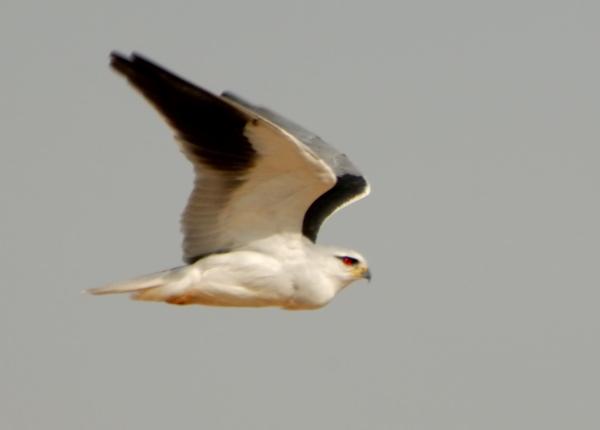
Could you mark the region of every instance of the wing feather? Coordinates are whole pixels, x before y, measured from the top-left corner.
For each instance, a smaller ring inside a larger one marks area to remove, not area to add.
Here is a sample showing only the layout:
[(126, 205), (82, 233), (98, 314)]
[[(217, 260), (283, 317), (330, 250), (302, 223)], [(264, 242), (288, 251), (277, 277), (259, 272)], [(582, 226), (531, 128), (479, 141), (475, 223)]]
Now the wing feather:
[(313, 150), (273, 121), (234, 100), (217, 96), (182, 79), (137, 54), (127, 57), (113, 52), (111, 63), (114, 69), (126, 76), (130, 83), (150, 101), (175, 130), (182, 151), (193, 164), (196, 174), (195, 185), (182, 216), (183, 245), (184, 259), (189, 263), (205, 255), (243, 246), (250, 242), (283, 232), (302, 233), (305, 214), (314, 201), (336, 185), (336, 176), (331, 167)]
[(240, 97), (230, 92), (223, 92), (222, 97), (231, 100), (262, 116), (283, 129), (309, 148), (313, 154), (327, 164), (336, 176), (336, 182), (334, 186), (316, 199), (307, 211), (304, 217), (302, 231), (305, 236), (315, 242), (322, 223), (335, 212), (351, 203), (361, 199), (369, 194), (370, 188), (366, 180), (357, 168), (352, 163), (346, 155), (324, 141), (317, 135), (284, 117), (266, 108), (254, 105)]

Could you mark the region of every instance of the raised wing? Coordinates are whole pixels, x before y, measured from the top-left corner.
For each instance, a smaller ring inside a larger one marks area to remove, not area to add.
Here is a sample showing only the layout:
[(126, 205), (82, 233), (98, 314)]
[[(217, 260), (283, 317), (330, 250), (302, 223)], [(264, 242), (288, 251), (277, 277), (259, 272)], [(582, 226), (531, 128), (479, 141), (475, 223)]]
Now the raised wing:
[(254, 105), (230, 92), (224, 92), (222, 96), (237, 103), (258, 114), (285, 130), (309, 148), (322, 160), (329, 166), (336, 176), (336, 184), (311, 204), (304, 217), (302, 231), (304, 235), (315, 242), (322, 223), (335, 212), (343, 207), (368, 195), (370, 191), (369, 185), (358, 169), (354, 166), (345, 154), (340, 152), (312, 132), (272, 111), (266, 108)]
[(302, 233), (306, 213), (321, 196), (334, 188), (338, 181), (332, 168), (308, 146), (266, 117), (235, 100), (215, 95), (180, 78), (137, 54), (127, 57), (113, 52), (111, 64), (114, 69), (126, 76), (130, 83), (148, 99), (174, 129), (183, 152), (193, 164), (197, 175), (194, 189), (182, 216), (184, 261), (192, 262), (210, 253), (225, 251), (274, 234), (287, 232)]

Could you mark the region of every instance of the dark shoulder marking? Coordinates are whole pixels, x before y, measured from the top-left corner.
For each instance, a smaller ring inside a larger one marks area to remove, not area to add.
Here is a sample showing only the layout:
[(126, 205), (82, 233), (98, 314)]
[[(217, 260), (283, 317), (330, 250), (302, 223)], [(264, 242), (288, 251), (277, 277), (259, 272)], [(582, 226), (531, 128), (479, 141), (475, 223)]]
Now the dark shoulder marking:
[(364, 177), (350, 174), (345, 174), (338, 177), (335, 185), (313, 202), (307, 211), (304, 217), (302, 231), (304, 235), (312, 241), (316, 241), (319, 230), (324, 220), (340, 206), (364, 192), (367, 186), (367, 183)]

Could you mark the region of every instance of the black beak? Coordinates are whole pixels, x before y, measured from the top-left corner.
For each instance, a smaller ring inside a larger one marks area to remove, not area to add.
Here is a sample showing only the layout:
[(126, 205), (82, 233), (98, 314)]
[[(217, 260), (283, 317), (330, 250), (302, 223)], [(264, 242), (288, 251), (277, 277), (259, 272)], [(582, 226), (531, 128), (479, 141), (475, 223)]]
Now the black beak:
[(363, 275), (363, 278), (367, 279), (370, 283), (372, 277), (371, 273), (369, 269), (367, 269)]

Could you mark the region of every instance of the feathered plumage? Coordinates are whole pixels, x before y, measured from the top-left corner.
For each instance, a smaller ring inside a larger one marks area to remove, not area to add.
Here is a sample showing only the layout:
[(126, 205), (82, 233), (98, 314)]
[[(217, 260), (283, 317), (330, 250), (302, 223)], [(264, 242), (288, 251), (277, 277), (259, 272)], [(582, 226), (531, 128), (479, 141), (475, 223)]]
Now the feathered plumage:
[(314, 243), (322, 222), (337, 209), (368, 194), (368, 183), (346, 157), (312, 133), (271, 111), (254, 105), (230, 93), (217, 96), (180, 78), (137, 54), (128, 57), (113, 52), (111, 65), (151, 102), (173, 128), (182, 151), (194, 166), (196, 180), (182, 219), (184, 261), (189, 265), (90, 291), (95, 294), (132, 293), (134, 299), (164, 301), (177, 304), (193, 303), (226, 306), (277, 306), (293, 309), (315, 308), (324, 305), (342, 288), (353, 280), (370, 276), (365, 260), (356, 252), (319, 246)]

